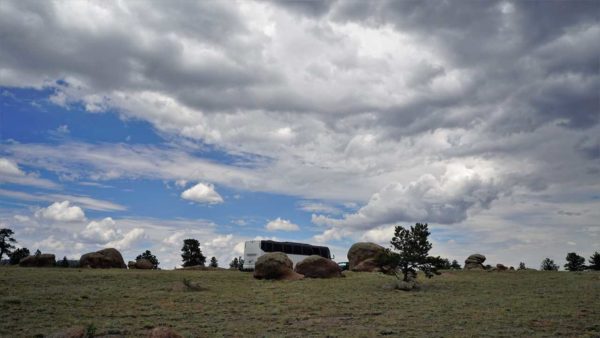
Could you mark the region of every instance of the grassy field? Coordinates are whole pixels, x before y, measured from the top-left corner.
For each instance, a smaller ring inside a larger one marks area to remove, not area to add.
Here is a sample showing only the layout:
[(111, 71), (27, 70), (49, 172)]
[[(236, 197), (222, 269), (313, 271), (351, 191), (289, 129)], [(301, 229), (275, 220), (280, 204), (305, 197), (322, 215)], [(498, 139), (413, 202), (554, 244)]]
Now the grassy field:
[[(323, 280), (310, 279), (292, 282), (257, 281), (252, 278), (252, 274), (234, 271), (159, 271), (0, 267), (0, 337), (11, 337), (44, 335), (75, 325), (94, 326), (97, 335), (114, 334), (129, 336), (142, 336), (155, 326), (171, 326), (184, 336), (373, 336), (384, 335), (407, 336), (600, 336), (600, 273), (539, 272), (448, 272), (429, 280), (424, 280), (421, 291), (406, 292), (386, 289), (394, 278), (376, 273), (348, 273), (346, 278)], [(190, 291), (182, 282), (184, 278), (203, 287), (202, 291)]]

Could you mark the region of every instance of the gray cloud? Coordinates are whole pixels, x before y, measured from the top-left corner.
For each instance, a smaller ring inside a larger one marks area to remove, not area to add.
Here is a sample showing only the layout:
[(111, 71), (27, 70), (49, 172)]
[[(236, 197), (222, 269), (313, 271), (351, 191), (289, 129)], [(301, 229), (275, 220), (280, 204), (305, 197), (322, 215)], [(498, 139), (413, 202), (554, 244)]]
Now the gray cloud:
[[(327, 221), (335, 231), (347, 228), (366, 230), (397, 221), (427, 218), (439, 223), (464, 223), (480, 217), (477, 213), (520, 192), (537, 201), (551, 190), (556, 204), (586, 200), (598, 186), (600, 54), (599, 2), (595, 1), (471, 2), (467, 4), (433, 1), (245, 2), (162, 2), (90, 3), (17, 1), (0, 3), (0, 84), (11, 87), (50, 87), (57, 91), (52, 101), (61, 104), (83, 103), (89, 111), (109, 111), (150, 122), (163, 136), (207, 143), (226, 153), (259, 160), (250, 165), (225, 166), (200, 159), (181, 148), (70, 144), (54, 147), (27, 144), (6, 146), (5, 150), (16, 162), (60, 173), (79, 174), (76, 168), (90, 169), (84, 178), (107, 181), (115, 177), (202, 180), (244, 189), (285, 193), (318, 200), (353, 201), (365, 204), (357, 213)], [(487, 179), (470, 181), (460, 191), (451, 192), (443, 183), (444, 172), (460, 165)], [(440, 186), (435, 195), (421, 194), (421, 177), (429, 177)], [(204, 169), (201, 174), (182, 163), (193, 163)], [(556, 206), (543, 204), (552, 215)], [(405, 201), (396, 210), (390, 206), (399, 201)], [(385, 195), (385, 203), (372, 198)]]

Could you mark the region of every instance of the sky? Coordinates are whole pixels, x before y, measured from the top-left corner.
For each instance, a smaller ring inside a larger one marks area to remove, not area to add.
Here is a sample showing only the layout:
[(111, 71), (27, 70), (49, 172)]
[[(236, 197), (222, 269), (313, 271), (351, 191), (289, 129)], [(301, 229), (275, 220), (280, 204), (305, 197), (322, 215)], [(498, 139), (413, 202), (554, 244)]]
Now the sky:
[(0, 1), (0, 226), (14, 229), (18, 245), (71, 258), (106, 247), (116, 247), (127, 261), (150, 249), (167, 270), (180, 265), (183, 238), (197, 238), (206, 257), (216, 256), (222, 266), (243, 252), (243, 241), (258, 239), (288, 240), (329, 246), (337, 261), (345, 261), (348, 248), (357, 241), (371, 241), (389, 247), (395, 225), (429, 224), (434, 254), (463, 262), (469, 254), (486, 254), (486, 263), (538, 267), (546, 256), (563, 265), (568, 251), (588, 257), (600, 247), (600, 2), (594, 1), (107, 1)]

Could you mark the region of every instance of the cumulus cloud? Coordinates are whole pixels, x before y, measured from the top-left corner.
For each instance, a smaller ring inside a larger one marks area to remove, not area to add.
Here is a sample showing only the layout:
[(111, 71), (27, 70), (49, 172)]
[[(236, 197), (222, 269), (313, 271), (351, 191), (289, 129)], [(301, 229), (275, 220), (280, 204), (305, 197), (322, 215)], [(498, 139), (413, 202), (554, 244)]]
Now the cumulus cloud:
[(277, 219), (269, 221), (266, 225), (265, 228), (269, 231), (296, 231), (301, 230), (299, 226), (293, 223), (288, 220), (282, 219), (278, 217)]
[(60, 202), (55, 202), (49, 206), (45, 208), (40, 209), (35, 212), (35, 217), (56, 221), (67, 222), (71, 222), (82, 221), (86, 219), (84, 211), (78, 206), (74, 205), (71, 206), (71, 202), (67, 200)]
[(116, 223), (111, 217), (107, 217), (99, 221), (92, 221), (88, 223), (83, 231), (81, 231), (81, 236), (86, 239), (98, 243), (105, 243), (114, 240), (119, 236), (119, 232), (116, 227)]
[(124, 234), (122, 238), (106, 243), (105, 246), (109, 247), (113, 247), (120, 250), (126, 250), (131, 248), (135, 243), (144, 238), (145, 230), (141, 228), (135, 228)]
[(467, 212), (473, 208), (488, 208), (491, 202), (499, 197), (501, 191), (492, 177), (482, 177), (483, 169), (478, 170), (460, 165), (450, 165), (444, 174), (438, 177), (428, 174), (422, 176), (417, 180), (407, 185), (392, 183), (373, 195), (367, 204), (359, 209), (356, 213), (347, 214), (341, 219), (332, 218), (320, 215), (313, 215), (312, 221), (317, 224), (333, 226), (335, 230), (324, 233), (319, 239), (335, 238), (334, 234), (346, 233), (356, 229), (367, 230), (388, 224), (400, 222), (428, 222), (448, 224), (464, 221), (467, 217)]
[(223, 199), (215, 190), (212, 184), (199, 183), (194, 186), (186, 190), (181, 194), (181, 198), (192, 201), (200, 203), (215, 204), (223, 203)]

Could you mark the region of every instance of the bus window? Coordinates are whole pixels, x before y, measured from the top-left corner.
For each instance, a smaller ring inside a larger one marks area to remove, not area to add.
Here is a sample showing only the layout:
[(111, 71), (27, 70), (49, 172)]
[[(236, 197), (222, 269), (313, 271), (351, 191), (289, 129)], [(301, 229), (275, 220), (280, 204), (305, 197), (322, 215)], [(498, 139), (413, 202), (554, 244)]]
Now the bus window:
[(317, 247), (312, 247), (312, 255), (320, 255), (319, 248)]
[(301, 255), (302, 253), (302, 247), (299, 245), (293, 245), (292, 248), (292, 253), (296, 255)]
[(283, 247), (284, 251), (283, 252), (287, 254), (292, 254), (292, 246), (288, 244), (284, 244)]
[(264, 241), (262, 242), (261, 243), (261, 247), (262, 251), (267, 252), (272, 252), (273, 250), (273, 243), (271, 242)]
[(273, 249), (272, 247), (273, 252), (283, 252), (282, 244), (278, 243), (273, 243)]
[(312, 248), (309, 246), (303, 245), (301, 248), (302, 255), (312, 255)]

